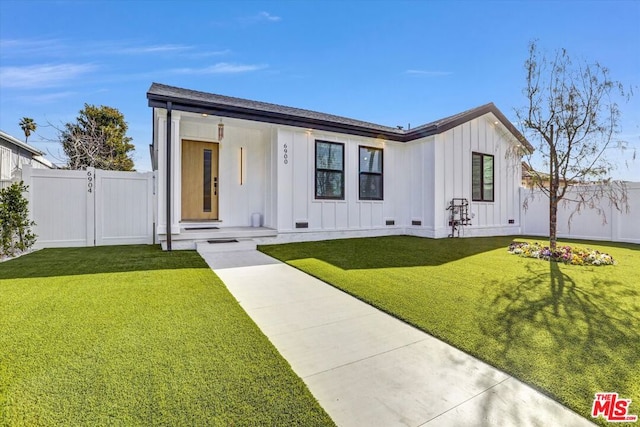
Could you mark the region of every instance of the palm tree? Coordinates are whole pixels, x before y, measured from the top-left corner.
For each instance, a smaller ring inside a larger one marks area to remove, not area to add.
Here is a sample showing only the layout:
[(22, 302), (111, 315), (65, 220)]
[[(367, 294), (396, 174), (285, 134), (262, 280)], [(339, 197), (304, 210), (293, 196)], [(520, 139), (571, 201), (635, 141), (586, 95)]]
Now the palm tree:
[(31, 134), (31, 133), (36, 131), (37, 125), (32, 118), (24, 117), (20, 121), (19, 125), (23, 131), (25, 135), (25, 143), (27, 142), (28, 138)]

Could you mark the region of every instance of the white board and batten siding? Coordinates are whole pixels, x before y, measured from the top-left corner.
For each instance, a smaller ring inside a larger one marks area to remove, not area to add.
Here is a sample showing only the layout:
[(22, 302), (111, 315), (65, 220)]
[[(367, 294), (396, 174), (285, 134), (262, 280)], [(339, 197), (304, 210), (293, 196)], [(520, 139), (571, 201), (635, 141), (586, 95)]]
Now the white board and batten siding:
[[(472, 225), (464, 228), (464, 233), (469, 236), (482, 236), (520, 234), (520, 224), (519, 190), (521, 171), (521, 159), (513, 155), (510, 147), (517, 143), (496, 121), (493, 115), (489, 114), (467, 122), (436, 136), (434, 146), (433, 200), (435, 232), (433, 237), (446, 237), (450, 231), (447, 207), (452, 198), (465, 198), (469, 201)], [(494, 202), (472, 201), (472, 156), (473, 152), (494, 155)], [(508, 224), (511, 219), (514, 224)]]
[[(402, 218), (401, 224), (407, 226), (407, 234), (425, 237), (434, 237), (435, 206), (434, 199), (436, 172), (434, 165), (434, 159), (435, 147), (434, 143), (435, 137), (431, 136), (407, 143), (402, 151), (398, 153), (395, 166), (399, 173), (406, 177), (401, 187), (394, 190), (400, 193), (404, 202), (398, 205), (396, 211), (396, 217)], [(421, 225), (412, 225), (415, 221)]]
[[(280, 128), (277, 132), (277, 139), (275, 184), (277, 191), (275, 203), (277, 219), (275, 226), (280, 233), (335, 232), (347, 232), (353, 237), (357, 231), (374, 235), (403, 233), (427, 237), (445, 237), (449, 234), (447, 205), (452, 198), (468, 198), (474, 217), (471, 227), (465, 227), (466, 235), (495, 235), (520, 234), (519, 186), (520, 180), (520, 158), (512, 156), (509, 148), (518, 143), (499, 125), (495, 125), (496, 118), (490, 114), (470, 121), (440, 134), (405, 143), (295, 128)], [(345, 146), (344, 160), (345, 200), (320, 200), (315, 198), (315, 144), (317, 140), (341, 143)], [(358, 146), (369, 146), (383, 149), (384, 201), (359, 200), (358, 177)], [(494, 155), (495, 185), (495, 197), (493, 202), (473, 202), (471, 197), (472, 151)], [(296, 228), (296, 223), (308, 223), (308, 229)], [(393, 221), (393, 226), (388, 226), (387, 221)]]
[[(390, 233), (399, 227), (390, 227), (386, 225), (386, 220), (395, 218), (397, 206), (401, 201), (397, 190), (400, 186), (396, 179), (400, 174), (394, 172), (396, 152), (401, 150), (400, 144), (370, 138), (293, 128), (278, 128), (277, 133), (277, 148), (271, 161), (276, 163), (271, 178), (277, 189), (274, 202), (268, 204), (276, 206), (277, 220), (276, 227), (279, 233), (307, 233), (320, 232), (341, 238), (340, 232), (369, 231), (376, 230), (382, 234)], [(315, 199), (315, 147), (316, 141), (326, 141), (344, 144), (344, 200)], [(359, 200), (359, 146), (383, 148), (383, 201)], [(301, 223), (309, 224), (304, 229), (295, 226)]]
[(23, 179), (28, 188), (26, 195), (29, 202), (30, 218), (37, 223), (33, 230), (38, 238), (33, 248), (95, 246), (129, 244), (151, 244), (154, 240), (153, 236), (154, 210), (155, 200), (152, 173), (121, 172), (97, 170), (89, 168), (85, 171), (37, 169), (26, 166), (23, 172)]

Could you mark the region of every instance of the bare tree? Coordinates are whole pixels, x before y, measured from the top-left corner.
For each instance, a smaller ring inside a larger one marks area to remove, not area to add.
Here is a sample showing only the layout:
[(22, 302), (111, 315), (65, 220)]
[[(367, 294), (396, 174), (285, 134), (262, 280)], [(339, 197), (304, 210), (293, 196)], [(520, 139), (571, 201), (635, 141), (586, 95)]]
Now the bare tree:
[(626, 142), (614, 139), (619, 130), (620, 110), (615, 100), (630, 97), (620, 82), (612, 80), (608, 69), (598, 63), (588, 63), (584, 61), (574, 64), (565, 49), (559, 50), (551, 60), (539, 52), (536, 42), (531, 42), (529, 50), (529, 57), (524, 64), (527, 73), (525, 93), (529, 105), (515, 112), (524, 132), (536, 149), (535, 153), (526, 153), (530, 165), (535, 154), (548, 169), (548, 174), (532, 170), (534, 184), (549, 200), (549, 234), (551, 250), (556, 249), (558, 203), (563, 200), (572, 203), (574, 210), (572, 215), (585, 208), (596, 208), (605, 222), (604, 210), (600, 207), (602, 201), (608, 201), (620, 211), (628, 210), (626, 187), (624, 183), (611, 181), (610, 175), (616, 166), (606, 157), (606, 151), (611, 148), (625, 149)]
[(93, 167), (108, 170), (121, 170), (128, 171), (133, 170), (134, 164), (128, 153), (134, 149), (134, 145), (130, 143), (132, 138), (126, 136), (127, 125), (122, 114), (115, 108), (104, 106), (96, 106), (85, 104), (85, 108), (80, 113), (75, 123), (67, 123), (63, 130), (59, 130), (59, 137), (62, 147), (67, 158), (67, 164), (70, 169), (81, 169), (87, 167)]
[(88, 166), (108, 170), (112, 168), (108, 166), (113, 162), (113, 156), (111, 152), (105, 144), (105, 134), (96, 121), (92, 119), (88, 119), (82, 129), (76, 127), (68, 129), (64, 132), (63, 148), (67, 156), (67, 165), (69, 169), (81, 169)]

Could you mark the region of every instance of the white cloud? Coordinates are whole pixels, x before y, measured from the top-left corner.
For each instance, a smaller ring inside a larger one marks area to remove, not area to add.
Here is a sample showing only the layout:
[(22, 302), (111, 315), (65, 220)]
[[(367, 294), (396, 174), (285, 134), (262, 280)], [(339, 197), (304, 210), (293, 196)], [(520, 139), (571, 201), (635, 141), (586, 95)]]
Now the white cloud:
[(282, 18), (278, 16), (273, 15), (266, 11), (262, 11), (255, 15), (239, 18), (239, 22), (242, 24), (248, 25), (252, 24), (256, 24), (260, 22), (279, 22)]
[(44, 64), (24, 66), (18, 66), (0, 67), (0, 87), (9, 88), (38, 88), (59, 86), (66, 82), (75, 80), (80, 77), (97, 69), (96, 65), (90, 64), (81, 64), (68, 63), (64, 64)]
[(127, 47), (119, 49), (114, 49), (112, 53), (133, 54), (147, 54), (174, 52), (181, 52), (191, 50), (195, 48), (192, 46), (181, 45), (173, 44), (166, 44), (162, 45), (141, 46), (131, 47)]
[(263, 11), (261, 12), (260, 12), (258, 16), (260, 20), (265, 20), (273, 22), (277, 22), (281, 20), (281, 17), (272, 15), (270, 13)]
[(231, 53), (231, 49), (224, 49), (226, 50), (212, 51), (204, 51), (195, 53), (191, 53), (187, 56), (194, 58), (202, 58), (216, 56), (220, 56), (227, 55)]
[(65, 49), (65, 47), (61, 40), (57, 39), (2, 39), (0, 42), (0, 50), (3, 54), (3, 56), (22, 56), (20, 57), (37, 55), (44, 56), (56, 56), (61, 54)]
[(129, 41), (107, 40), (100, 41), (84, 40), (40, 39), (1, 39), (0, 44), (0, 49), (5, 56), (23, 57), (28, 56), (53, 56), (58, 57), (102, 55), (108, 54), (112, 55), (131, 54), (151, 54), (174, 53), (193, 51), (195, 46), (179, 44), (164, 44), (146, 45)]
[(171, 70), (171, 72), (181, 74), (205, 75), (208, 74), (228, 74), (243, 73), (261, 70), (267, 68), (267, 65), (255, 64), (234, 64), (222, 62), (207, 67), (197, 68), (180, 68)]
[(75, 95), (78, 93), (65, 90), (64, 92), (57, 92), (41, 94), (22, 96), (17, 97), (18, 100), (24, 103), (35, 104), (50, 104)]
[(429, 77), (434, 77), (447, 76), (453, 74), (452, 72), (444, 71), (434, 71), (424, 70), (410, 69), (405, 71), (405, 74), (415, 75), (419, 75)]

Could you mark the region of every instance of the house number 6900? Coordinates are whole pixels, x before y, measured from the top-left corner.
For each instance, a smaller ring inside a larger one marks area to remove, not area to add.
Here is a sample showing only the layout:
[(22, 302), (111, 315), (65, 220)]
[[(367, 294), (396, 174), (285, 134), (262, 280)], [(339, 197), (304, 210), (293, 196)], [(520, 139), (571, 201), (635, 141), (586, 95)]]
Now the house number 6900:
[(288, 148), (287, 144), (284, 144), (283, 147), (283, 159), (284, 164), (288, 164)]
[(87, 172), (87, 177), (88, 184), (87, 182), (88, 192), (90, 193), (92, 192), (93, 182), (92, 172), (88, 171), (90, 172)]

